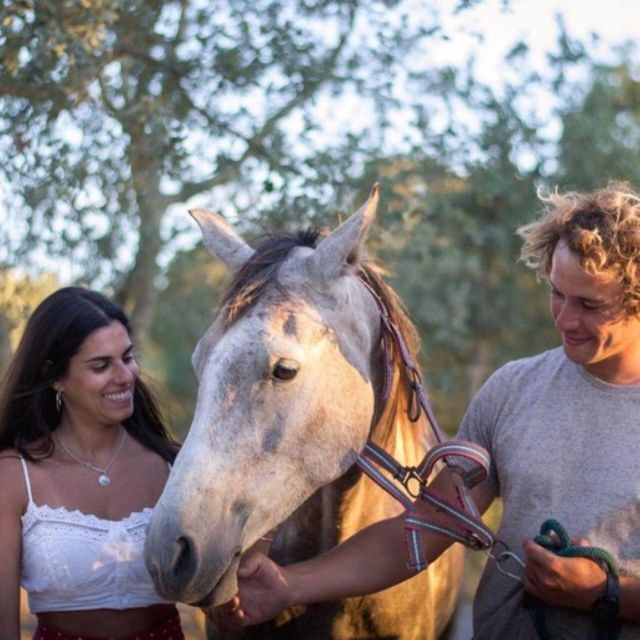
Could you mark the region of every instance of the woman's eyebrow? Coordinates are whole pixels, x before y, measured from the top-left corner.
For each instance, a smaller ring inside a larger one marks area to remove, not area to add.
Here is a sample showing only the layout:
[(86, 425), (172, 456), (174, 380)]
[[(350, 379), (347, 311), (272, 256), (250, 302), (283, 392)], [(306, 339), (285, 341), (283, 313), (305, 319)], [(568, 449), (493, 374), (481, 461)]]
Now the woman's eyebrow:
[[(102, 361), (108, 362), (112, 357), (108, 355), (97, 355), (86, 360), (83, 362), (88, 363)], [(127, 348), (122, 355), (125, 356), (132, 352), (133, 348), (133, 344), (130, 344)]]

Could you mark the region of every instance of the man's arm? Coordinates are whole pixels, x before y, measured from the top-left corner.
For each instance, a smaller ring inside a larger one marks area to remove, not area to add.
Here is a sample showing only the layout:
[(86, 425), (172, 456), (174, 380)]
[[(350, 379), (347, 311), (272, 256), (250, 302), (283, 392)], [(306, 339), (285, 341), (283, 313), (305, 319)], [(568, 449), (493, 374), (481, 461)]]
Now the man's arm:
[[(239, 604), (237, 598), (230, 606), (236, 616), (244, 625), (255, 624), (272, 618), (285, 608), (292, 605), (329, 601), (376, 592), (410, 578), (415, 573), (407, 568), (407, 554), (404, 531), (404, 515), (372, 524), (328, 552), (304, 562), (281, 567), (261, 554), (249, 554), (243, 561), (239, 570)], [(426, 557), (430, 563), (439, 556), (452, 544), (452, 540), (443, 536), (428, 533), (424, 535)], [(444, 468), (430, 486), (453, 503), (456, 499), (455, 488), (447, 468)], [(481, 513), (486, 512), (494, 497), (476, 487), (471, 493)], [(418, 509), (429, 518), (435, 515), (433, 508), (419, 500)]]

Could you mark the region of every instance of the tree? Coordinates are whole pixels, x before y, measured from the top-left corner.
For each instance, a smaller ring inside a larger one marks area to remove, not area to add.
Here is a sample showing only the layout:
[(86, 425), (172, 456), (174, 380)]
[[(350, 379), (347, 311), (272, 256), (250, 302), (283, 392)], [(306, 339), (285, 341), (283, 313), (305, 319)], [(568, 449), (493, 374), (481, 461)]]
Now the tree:
[[(555, 87), (572, 97), (571, 103), (561, 102), (558, 113), (563, 129), (559, 140), (549, 140), (537, 113), (530, 113), (518, 99), (542, 87), (553, 88), (541, 79), (520, 73), (520, 83), (506, 87), (503, 93), (477, 83), (469, 72), (446, 70), (431, 79), (444, 101), (462, 101), (474, 114), (476, 127), (472, 131), (451, 119), (440, 133), (427, 133), (409, 154), (383, 155), (366, 164), (359, 178), (341, 183), (345, 214), (364, 199), (373, 181), (382, 181), (381, 202), (369, 245), (391, 270), (390, 280), (404, 300), (424, 340), (422, 363), (439, 419), (453, 433), (469, 401), (490, 372), (508, 360), (532, 354), (558, 344), (548, 310), (546, 285), (537, 282), (533, 272), (517, 262), (521, 243), (515, 230), (536, 216), (540, 208), (537, 189), (577, 187), (591, 189), (611, 177), (634, 178), (620, 168), (640, 166), (634, 159), (638, 131), (633, 109), (637, 89), (624, 65), (599, 66), (587, 64), (587, 78), (570, 85), (567, 79)], [(319, 201), (310, 196), (291, 198), (285, 189), (268, 217), (276, 225), (300, 226), (310, 210), (320, 210)], [(193, 310), (199, 306), (195, 298), (182, 298), (178, 287), (172, 285), (167, 298)], [(334, 227), (339, 221), (338, 208), (329, 206), (314, 221)], [(209, 322), (203, 316), (199, 331), (181, 348), (183, 363)], [(206, 256), (193, 262), (192, 278), (201, 281), (203, 265), (210, 263)], [(512, 62), (522, 68), (526, 50), (515, 47)], [(169, 282), (176, 281), (172, 271), (168, 272)], [(589, 132), (597, 122), (597, 131)]]
[[(139, 336), (147, 329), (152, 313), (160, 252), (188, 223), (166, 216), (171, 207), (216, 189), (218, 203), (229, 199), (248, 210), (258, 197), (268, 207), (272, 191), (295, 193), (308, 205), (305, 186), (340, 178), (336, 171), (353, 171), (371, 149), (380, 144), (390, 126), (388, 115), (398, 104), (395, 78), (406, 77), (404, 67), (438, 30), (427, 10), (417, 15), (400, 0), (229, 0), (208, 3), (188, 0), (19, 0), (0, 4), (0, 105), (3, 115), (0, 124), (0, 175), (10, 187), (6, 207), (18, 213), (13, 232), (22, 238), (11, 260), (24, 260), (33, 249), (66, 259), (77, 279), (112, 289), (132, 314)], [(346, 108), (353, 110), (350, 138), (334, 142), (328, 132), (327, 114), (332, 99), (350, 95)], [(424, 69), (412, 69), (411, 82), (424, 82)]]
[[(197, 343), (214, 319), (220, 297), (231, 276), (225, 267), (213, 257), (200, 243), (195, 249), (178, 252), (167, 269), (165, 285), (159, 293), (150, 330), (150, 344), (152, 348), (161, 346), (158, 350), (158, 366), (153, 369), (163, 372), (162, 386), (168, 390), (171, 396), (172, 421), (178, 436), (185, 436), (191, 417), (190, 412), (195, 403), (197, 384), (190, 357)], [(188, 313), (176, 313), (177, 309), (188, 309)]]
[(559, 141), (558, 164), (554, 177), (555, 183), (575, 190), (591, 190), (605, 185), (608, 180), (627, 180), (640, 190), (640, 83), (635, 75), (629, 50), (623, 50), (619, 63), (592, 65), (590, 82), (582, 85), (573, 84), (570, 103), (562, 109), (562, 134)]
[(0, 378), (9, 364), (13, 352), (24, 329), (27, 319), (33, 310), (42, 299), (54, 291), (58, 285), (56, 278), (51, 274), (45, 274), (37, 278), (32, 278), (27, 275), (0, 269), (0, 307), (2, 311), (0, 315)]

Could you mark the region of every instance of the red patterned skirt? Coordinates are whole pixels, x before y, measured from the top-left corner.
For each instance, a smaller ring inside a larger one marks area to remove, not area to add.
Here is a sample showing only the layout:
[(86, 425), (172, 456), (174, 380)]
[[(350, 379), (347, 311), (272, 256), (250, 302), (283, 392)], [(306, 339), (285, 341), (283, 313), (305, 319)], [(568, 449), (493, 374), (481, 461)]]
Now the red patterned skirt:
[[(178, 614), (157, 626), (150, 631), (139, 634), (130, 635), (120, 640), (185, 640), (184, 634), (181, 628), (180, 619)], [(96, 636), (68, 634), (43, 625), (39, 623), (31, 640), (115, 640), (107, 636)]]

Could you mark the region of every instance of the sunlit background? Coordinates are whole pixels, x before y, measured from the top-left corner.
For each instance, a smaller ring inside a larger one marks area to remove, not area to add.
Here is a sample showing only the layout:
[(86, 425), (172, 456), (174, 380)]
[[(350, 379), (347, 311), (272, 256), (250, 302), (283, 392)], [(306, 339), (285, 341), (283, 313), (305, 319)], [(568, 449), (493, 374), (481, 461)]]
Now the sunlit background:
[(422, 366), (440, 421), (453, 434), (469, 400), (490, 372), (505, 361), (556, 345), (547, 313), (545, 288), (517, 261), (519, 244), (514, 230), (538, 212), (537, 191), (596, 188), (615, 178), (640, 185), (640, 65), (635, 39), (640, 18), (640, 3), (628, 1), (494, 0), (290, 0), (175, 0), (21, 0), (0, 5), (0, 370), (5, 369), (28, 314), (43, 297), (60, 285), (81, 282), (119, 299), (133, 317), (141, 366), (153, 379), (176, 435), (185, 436), (196, 387), (189, 354), (212, 318), (228, 275), (203, 249), (187, 208), (202, 205), (222, 212), (250, 239), (270, 228), (335, 225), (362, 200), (375, 180), (382, 184), (382, 202), (370, 249), (390, 271), (389, 279), (406, 304), (423, 338)]

